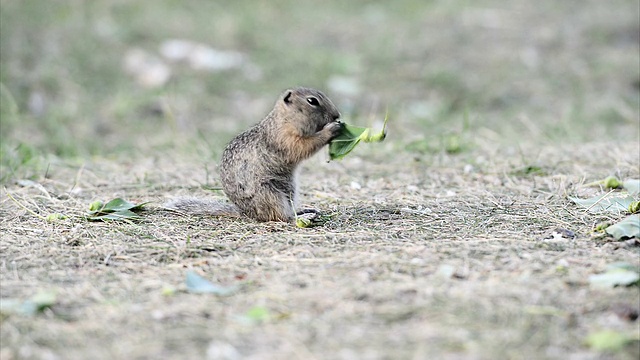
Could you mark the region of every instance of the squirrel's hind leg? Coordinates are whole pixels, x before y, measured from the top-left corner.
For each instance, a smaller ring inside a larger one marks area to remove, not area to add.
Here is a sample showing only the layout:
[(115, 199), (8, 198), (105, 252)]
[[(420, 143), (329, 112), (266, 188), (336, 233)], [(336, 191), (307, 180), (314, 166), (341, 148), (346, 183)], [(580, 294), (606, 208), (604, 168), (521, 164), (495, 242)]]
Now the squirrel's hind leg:
[(259, 221), (276, 221), (291, 222), (295, 217), (295, 213), (292, 201), (291, 201), (290, 197), (280, 192), (274, 191), (270, 191), (266, 192), (262, 192), (260, 197), (254, 197), (254, 213), (252, 217)]

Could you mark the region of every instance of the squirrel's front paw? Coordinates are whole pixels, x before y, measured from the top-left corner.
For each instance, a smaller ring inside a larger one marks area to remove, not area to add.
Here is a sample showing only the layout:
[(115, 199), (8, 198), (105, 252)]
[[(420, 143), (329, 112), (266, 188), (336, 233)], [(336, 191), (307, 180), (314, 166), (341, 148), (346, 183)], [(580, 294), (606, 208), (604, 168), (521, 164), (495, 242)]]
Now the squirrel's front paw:
[(336, 121), (334, 121), (329, 123), (324, 126), (322, 131), (324, 132), (328, 132), (330, 135), (329, 140), (331, 140), (340, 134), (341, 131), (344, 125), (342, 122)]

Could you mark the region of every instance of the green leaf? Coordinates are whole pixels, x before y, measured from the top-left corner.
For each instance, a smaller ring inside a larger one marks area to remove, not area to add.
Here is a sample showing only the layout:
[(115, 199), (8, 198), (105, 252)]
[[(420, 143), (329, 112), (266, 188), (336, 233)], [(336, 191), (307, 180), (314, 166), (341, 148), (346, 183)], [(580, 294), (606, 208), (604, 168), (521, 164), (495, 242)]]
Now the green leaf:
[(579, 205), (585, 208), (590, 212), (594, 213), (609, 212), (627, 212), (631, 204), (636, 200), (631, 196), (626, 193), (624, 197), (617, 195), (606, 194), (586, 199), (582, 199), (573, 197), (569, 197), (570, 200)]
[(622, 268), (609, 268), (606, 272), (599, 274), (591, 275), (589, 278), (589, 284), (595, 287), (610, 288), (620, 286), (628, 286), (637, 285), (640, 279), (640, 275), (636, 269), (630, 270)]
[(108, 212), (115, 212), (125, 210), (129, 210), (136, 206), (136, 205), (125, 200), (121, 198), (116, 198), (111, 200), (102, 207), (101, 211)]
[(629, 179), (624, 181), (622, 187), (626, 190), (631, 194), (639, 194), (640, 192), (640, 179)]
[(142, 209), (144, 205), (148, 204), (148, 202), (142, 203), (137, 205), (127, 201), (121, 198), (115, 198), (104, 204), (100, 201), (95, 201), (90, 204), (90, 211), (96, 213), (105, 213), (118, 212), (126, 210), (138, 210)]
[(56, 301), (56, 294), (52, 292), (39, 292), (30, 299), (34, 306), (37, 312), (40, 312), (54, 305)]
[(606, 265), (606, 269), (607, 271), (611, 271), (622, 270), (639, 272), (637, 268), (633, 265), (629, 263), (625, 262), (617, 262)]
[(139, 215), (131, 211), (127, 210), (123, 210), (123, 211), (107, 213), (105, 214), (87, 217), (88, 220), (93, 221), (115, 220), (116, 221), (137, 221), (143, 219)]
[(257, 322), (263, 322), (268, 320), (271, 316), (269, 311), (267, 308), (260, 306), (255, 306), (247, 311), (244, 316), (248, 319)]
[(606, 189), (616, 189), (621, 187), (622, 186), (622, 182), (621, 184), (620, 180), (613, 176), (609, 176), (603, 180), (603, 184)]
[(610, 330), (603, 330), (591, 334), (587, 337), (586, 342), (588, 346), (597, 351), (610, 351), (614, 352), (622, 349), (628, 344), (637, 339), (627, 334)]
[(313, 224), (312, 221), (306, 218), (302, 217), (296, 217), (296, 226), (299, 228), (305, 228), (312, 227)]
[(63, 220), (67, 218), (68, 217), (64, 215), (59, 213), (53, 213), (46, 216), (46, 220), (49, 222), (54, 222), (58, 220)]
[(56, 294), (52, 292), (40, 292), (27, 300), (22, 301), (18, 299), (3, 299), (0, 303), (0, 313), (8, 315), (11, 314), (15, 314), (31, 316), (40, 313), (54, 305), (56, 301)]
[(172, 296), (176, 294), (177, 293), (177, 289), (176, 288), (172, 286), (166, 285), (165, 287), (164, 285), (161, 291), (162, 295), (167, 296)]
[(188, 292), (197, 293), (202, 293), (219, 295), (224, 296), (229, 295), (236, 291), (237, 287), (234, 286), (230, 287), (225, 287), (218, 285), (212, 283), (202, 277), (193, 271), (188, 271), (186, 277), (186, 284)]
[(329, 146), (329, 154), (331, 160), (341, 159), (353, 150), (360, 141), (365, 142), (380, 142), (384, 140), (386, 136), (386, 125), (388, 120), (388, 116), (385, 116), (383, 127), (381, 131), (373, 134), (371, 128), (353, 126), (345, 123), (340, 134), (332, 140)]
[(274, 320), (285, 318), (289, 315), (285, 314), (274, 314), (267, 309), (266, 307), (262, 306), (254, 306), (244, 313), (237, 316), (237, 320), (246, 325), (255, 325), (263, 323)]
[(584, 185), (587, 186), (596, 186), (594, 185), (602, 186), (606, 189), (618, 189), (623, 188), (629, 193), (633, 195), (640, 193), (640, 179), (629, 179), (622, 181), (612, 175), (604, 179), (592, 182)]
[(98, 211), (103, 208), (103, 204), (102, 201), (98, 200), (96, 200), (90, 204), (89, 209), (91, 212), (95, 212)]
[(632, 214), (619, 222), (608, 227), (605, 230), (608, 234), (619, 240), (626, 238), (631, 238), (635, 237), (640, 238), (640, 214)]
[(462, 142), (461, 136), (457, 134), (452, 134), (447, 136), (444, 140), (444, 148), (446, 153), (451, 154), (457, 154), (461, 153), (464, 149)]
[(137, 205), (120, 198), (115, 198), (104, 204), (100, 201), (95, 201), (91, 203), (89, 208), (90, 210), (87, 219), (91, 221), (103, 221), (107, 220), (124, 221), (135, 221), (143, 219), (139, 215), (134, 212), (142, 209), (149, 202), (142, 203)]
[(369, 129), (365, 128), (352, 126), (348, 124), (344, 124), (342, 131), (338, 136), (331, 141), (329, 148), (329, 154), (331, 159), (333, 160), (342, 158), (352, 151), (355, 147), (361, 140), (361, 136), (366, 130), (368, 134)]

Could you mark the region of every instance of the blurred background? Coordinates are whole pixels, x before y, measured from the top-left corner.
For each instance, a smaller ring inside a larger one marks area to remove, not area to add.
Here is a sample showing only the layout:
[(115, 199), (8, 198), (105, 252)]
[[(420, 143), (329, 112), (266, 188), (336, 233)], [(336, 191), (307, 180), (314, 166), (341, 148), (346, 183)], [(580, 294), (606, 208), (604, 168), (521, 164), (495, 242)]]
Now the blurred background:
[(82, 1), (2, 0), (0, 4), (0, 128), (2, 181), (32, 159), (43, 156), (71, 159), (121, 156), (151, 156), (165, 152), (204, 153), (216, 161), (225, 143), (235, 134), (260, 119), (270, 110), (282, 89), (300, 85), (319, 88), (329, 95), (342, 111), (345, 121), (364, 126), (380, 124), (388, 107), (390, 112), (390, 149), (420, 157), (439, 152), (461, 153), (481, 144), (547, 144), (604, 141), (638, 142), (639, 136), (640, 43), (639, 4), (636, 0), (535, 1), (364, 1), (186, 1), (164, 0), (131, 1), (105, 0)]

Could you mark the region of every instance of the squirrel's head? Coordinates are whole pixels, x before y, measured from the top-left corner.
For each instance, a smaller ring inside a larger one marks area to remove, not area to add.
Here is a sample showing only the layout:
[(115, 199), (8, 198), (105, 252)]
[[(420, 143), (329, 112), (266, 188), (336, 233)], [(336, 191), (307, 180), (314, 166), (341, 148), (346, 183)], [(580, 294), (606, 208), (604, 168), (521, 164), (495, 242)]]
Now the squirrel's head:
[(310, 136), (321, 130), (327, 124), (340, 118), (340, 114), (338, 110), (331, 100), (321, 92), (317, 90), (309, 88), (300, 87), (287, 90), (282, 94), (275, 108), (279, 111), (281, 116), (289, 121), (294, 121), (304, 135)]

